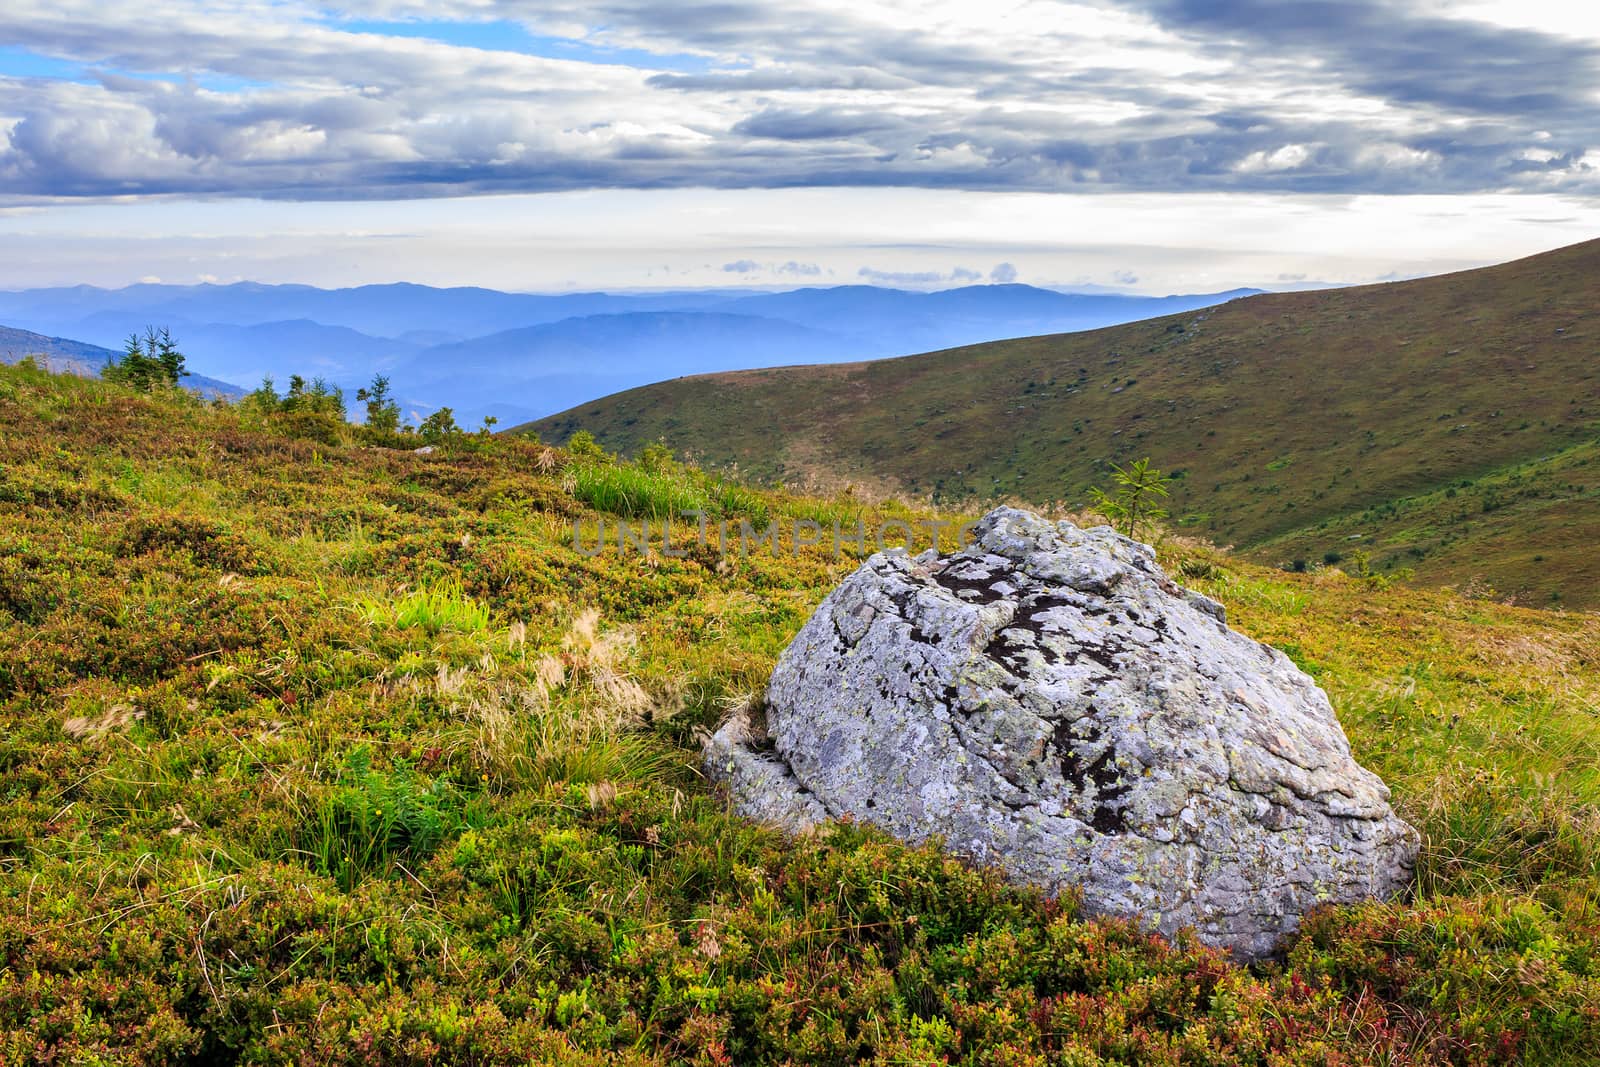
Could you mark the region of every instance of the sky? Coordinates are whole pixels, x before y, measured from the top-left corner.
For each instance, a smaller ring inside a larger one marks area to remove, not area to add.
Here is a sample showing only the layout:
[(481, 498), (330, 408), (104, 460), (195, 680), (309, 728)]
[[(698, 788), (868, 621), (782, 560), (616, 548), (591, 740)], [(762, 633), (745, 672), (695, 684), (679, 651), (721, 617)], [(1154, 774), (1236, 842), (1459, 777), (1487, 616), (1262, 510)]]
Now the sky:
[(401, 280), (535, 290), (882, 284), (919, 288), (1006, 281), (1155, 293), (1380, 281), (1496, 262), (1600, 236), (1600, 7), (1566, 0), (888, 0), (608, 0), (355, 0), (335, 6), (297, 0), (6, 1), (0, 9), (0, 250), (0, 287), (253, 280), (334, 286)]

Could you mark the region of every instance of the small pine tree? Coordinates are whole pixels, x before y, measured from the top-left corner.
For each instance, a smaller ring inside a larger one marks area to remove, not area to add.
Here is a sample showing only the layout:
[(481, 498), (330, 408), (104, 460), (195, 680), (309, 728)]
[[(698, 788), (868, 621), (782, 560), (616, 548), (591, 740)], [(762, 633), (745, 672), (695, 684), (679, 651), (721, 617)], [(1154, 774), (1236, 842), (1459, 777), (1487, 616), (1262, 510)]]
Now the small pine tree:
[(147, 330), (146, 341), (148, 350), (160, 367), (169, 384), (177, 385), (181, 378), (190, 374), (185, 368), (185, 357), (177, 348), (168, 328), (164, 327), (157, 333), (153, 330)]
[(308, 384), (304, 377), (298, 374), (290, 375), (288, 390), (281, 403), (280, 409), (285, 412), (296, 412), (304, 406)]
[(346, 420), (347, 414), (342, 387), (330, 386), (321, 376), (313, 379), (308, 396), (310, 407), (315, 413), (332, 417), (342, 422)]
[(1116, 491), (1109, 494), (1098, 488), (1090, 490), (1093, 503), (1111, 522), (1114, 528), (1127, 537), (1137, 538), (1141, 527), (1147, 527), (1165, 518), (1168, 513), (1154, 502), (1167, 496), (1171, 479), (1152, 467), (1147, 456), (1139, 460), (1126, 469), (1113, 464)]
[(325, 379), (318, 377), (308, 382), (302, 375), (291, 375), (288, 393), (278, 403), (278, 410), (286, 413), (328, 417), (343, 421), (346, 416), (343, 391), (339, 388), (329, 386)]
[(366, 405), (366, 426), (377, 433), (392, 434), (398, 431), (400, 420), (400, 407), (392, 398), (390, 391), (390, 382), (386, 375), (375, 374), (369, 386), (358, 390), (356, 399)]
[(150, 374), (141, 343), (137, 335), (130, 335), (125, 344), (122, 356), (108, 364), (101, 375), (105, 380), (125, 385), (146, 392), (150, 387)]
[(176, 387), (182, 378), (190, 373), (185, 369), (185, 359), (166, 327), (158, 332), (154, 327), (147, 327), (143, 339), (137, 334), (131, 334), (126, 341), (123, 354), (119, 359), (107, 365), (102, 374), (105, 379), (145, 392), (164, 387)]
[(259, 386), (245, 397), (241, 403), (243, 407), (263, 415), (275, 413), (280, 409), (281, 399), (276, 391), (274, 378), (270, 374), (264, 376)]

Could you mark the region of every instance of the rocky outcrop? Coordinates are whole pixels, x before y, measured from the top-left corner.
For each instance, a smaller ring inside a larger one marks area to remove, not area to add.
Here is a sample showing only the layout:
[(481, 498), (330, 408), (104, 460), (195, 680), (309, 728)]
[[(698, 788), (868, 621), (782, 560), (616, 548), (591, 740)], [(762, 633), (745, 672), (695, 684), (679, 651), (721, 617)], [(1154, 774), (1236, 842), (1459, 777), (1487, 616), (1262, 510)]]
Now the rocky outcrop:
[(937, 835), (954, 851), (1054, 892), (1075, 886), (1090, 911), (1138, 917), (1164, 933), (1193, 925), (1202, 940), (1247, 959), (1265, 955), (1316, 904), (1391, 896), (1407, 887), (1418, 846), (1418, 834), (1392, 813), (1385, 784), (1356, 763), (1325, 694), (1285, 656), (1228, 628), (1222, 606), (1167, 579), (1147, 547), (1104, 528), (1085, 530), (1002, 507), (977, 524), (975, 544), (951, 556), (875, 554), (826, 599), (777, 662), (761, 714), (731, 720), (706, 744), (707, 769), (744, 813), (797, 831), (845, 814), (916, 842)]

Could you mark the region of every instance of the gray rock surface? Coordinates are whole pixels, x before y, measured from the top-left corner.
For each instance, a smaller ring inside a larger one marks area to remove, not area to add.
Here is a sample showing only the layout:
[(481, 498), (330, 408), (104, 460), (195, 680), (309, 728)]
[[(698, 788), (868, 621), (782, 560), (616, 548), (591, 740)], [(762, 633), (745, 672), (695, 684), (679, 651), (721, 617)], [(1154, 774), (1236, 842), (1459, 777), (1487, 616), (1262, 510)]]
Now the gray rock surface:
[(763, 713), (736, 715), (706, 743), (706, 767), (745, 814), (798, 831), (846, 814), (914, 842), (939, 835), (952, 850), (1054, 892), (1077, 886), (1091, 912), (1133, 916), (1166, 934), (1193, 925), (1202, 940), (1247, 959), (1263, 956), (1316, 904), (1395, 895), (1409, 885), (1419, 835), (1391, 811), (1385, 784), (1356, 763), (1325, 694), (1287, 657), (1228, 628), (1221, 605), (1169, 581), (1148, 547), (1103, 527), (1087, 530), (1001, 507), (975, 526), (976, 542), (953, 556), (876, 554), (827, 597), (781, 657), (772, 676)]

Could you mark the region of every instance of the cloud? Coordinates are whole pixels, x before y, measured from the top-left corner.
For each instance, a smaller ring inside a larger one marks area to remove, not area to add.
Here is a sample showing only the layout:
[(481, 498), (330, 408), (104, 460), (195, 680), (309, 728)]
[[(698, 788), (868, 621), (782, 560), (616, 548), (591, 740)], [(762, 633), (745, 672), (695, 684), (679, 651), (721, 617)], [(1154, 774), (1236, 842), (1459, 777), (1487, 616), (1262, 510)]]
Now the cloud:
[[(43, 57), (12, 77), (0, 56), (0, 197), (24, 198), (202, 195), (295, 199), (384, 199), (607, 188), (786, 188), (800, 186), (885, 186), (1065, 192), (1214, 191), (1363, 194), (1518, 190), (1599, 194), (1600, 42), (1561, 31), (1503, 27), (1447, 13), (1434, 0), (1238, 0), (1093, 0), (975, 5), (958, 0), (798, 0), (782, 6), (751, 0), (598, 0), (349, 0), (339, 22), (306, 5), (170, 0), (159, 20), (111, 0), (10, 0), (0, 12), (0, 36), (17, 55)], [(494, 48), (449, 42), (495, 38), (464, 31), (488, 25), (522, 25), (527, 41)], [(382, 32), (412, 19), (439, 32)]]
[(874, 284), (918, 286), (929, 286), (945, 283), (965, 284), (980, 281), (985, 277), (982, 272), (958, 265), (947, 272), (933, 271), (905, 271), (883, 270), (864, 265), (857, 272), (857, 276)]
[(1236, 164), (1235, 169), (1241, 172), (1255, 173), (1294, 170), (1305, 165), (1312, 158), (1312, 150), (1309, 146), (1301, 144), (1290, 144), (1271, 151), (1261, 150), (1252, 153)]
[(755, 138), (802, 141), (849, 138), (879, 131), (905, 127), (906, 120), (892, 115), (824, 109), (814, 109), (801, 111), (769, 108), (734, 125), (732, 133)]
[(1594, 87), (1600, 50), (1595, 43), (1548, 32), (1512, 28), (1435, 14), (1432, 5), (1381, 3), (1376, 0), (1229, 0), (1148, 0), (1140, 5), (1167, 27), (1215, 42), (1238, 42), (1241, 50), (1270, 49), (1278, 56), (1314, 58), (1342, 86), (1395, 106), (1428, 105), (1458, 114), (1528, 118), (1573, 114), (1593, 107), (1577, 86)]
[(749, 259), (743, 259), (722, 265), (722, 272), (740, 274), (769, 273), (779, 276), (796, 277), (816, 277), (823, 274), (823, 268), (818, 264), (791, 260), (783, 263), (763, 263)]
[(1012, 284), (1016, 282), (1018, 277), (1018, 270), (1014, 265), (1008, 262), (1004, 262), (996, 265), (991, 271), (989, 277), (991, 282), (998, 284)]
[(1126, 270), (1118, 270), (1113, 273), (1112, 279), (1117, 285), (1126, 286), (1132, 286), (1138, 284), (1139, 280), (1139, 276), (1134, 272)]
[(922, 286), (935, 284), (948, 280), (945, 274), (935, 271), (884, 271), (862, 266), (857, 273), (859, 277), (873, 284)]

